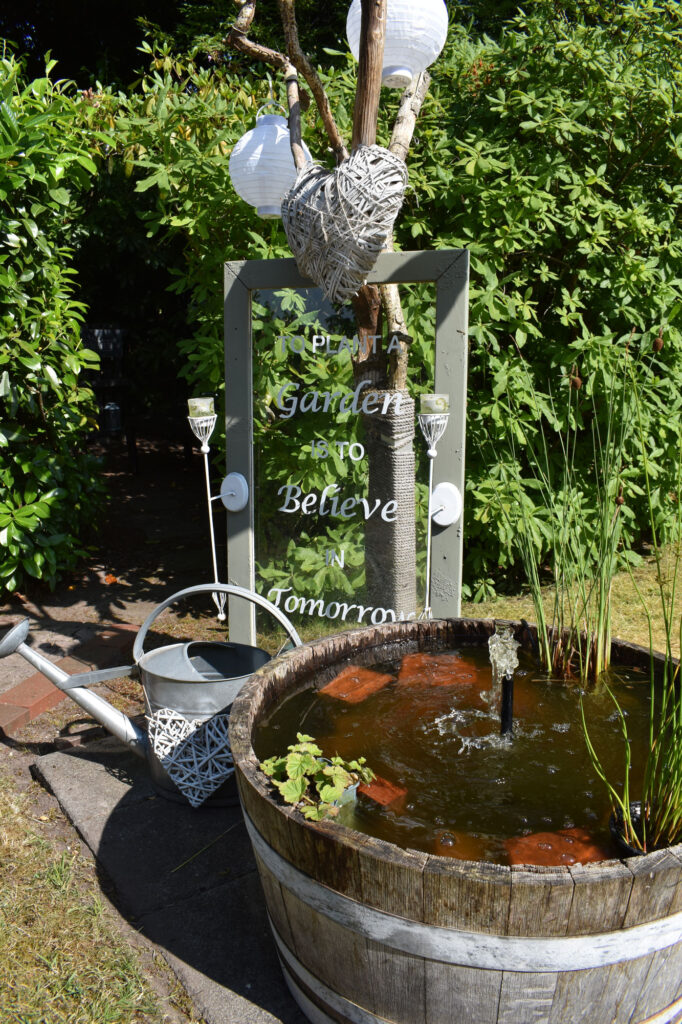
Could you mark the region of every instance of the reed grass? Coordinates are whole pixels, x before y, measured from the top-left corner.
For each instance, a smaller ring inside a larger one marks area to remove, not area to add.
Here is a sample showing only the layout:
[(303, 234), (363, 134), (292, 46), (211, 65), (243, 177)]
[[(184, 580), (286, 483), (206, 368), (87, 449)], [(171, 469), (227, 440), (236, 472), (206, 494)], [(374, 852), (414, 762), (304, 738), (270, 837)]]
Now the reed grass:
[[(682, 436), (677, 453), (676, 514), (672, 526), (672, 543), (665, 548), (659, 543), (649, 450), (643, 424), (641, 393), (633, 373), (629, 373), (629, 384), (633, 398), (636, 426), (640, 444), (645, 493), (652, 546), (655, 600), (640, 587), (632, 569), (629, 574), (645, 620), (650, 658), (649, 740), (641, 798), (633, 803), (630, 790), (630, 746), (627, 720), (615, 696), (611, 695), (620, 720), (623, 739), (624, 761), (622, 774), (618, 780), (608, 778), (590, 738), (588, 725), (583, 714), (583, 728), (589, 753), (595, 768), (606, 786), (624, 838), (631, 847), (644, 852), (673, 845), (682, 840), (682, 695), (678, 657), (682, 640), (682, 621), (677, 600), (682, 550), (682, 512), (679, 499), (682, 492)], [(657, 620), (662, 638), (662, 670), (656, 671), (654, 629)]]
[[(566, 422), (564, 431), (557, 430), (551, 443), (543, 428), (530, 434), (509, 394), (509, 425), (500, 453), (490, 441), (490, 448), (498, 463), (501, 487), (496, 497), (497, 512), (506, 520), (510, 542), (523, 567), (537, 627), (541, 659), (546, 670), (557, 678), (576, 677), (584, 682), (595, 682), (610, 664), (612, 585), (620, 561), (623, 460), (629, 399), (625, 354), (623, 372), (613, 376), (608, 397), (606, 422), (602, 428), (595, 408), (591, 417), (593, 460), (591, 479), (582, 479), (576, 465), (577, 442), (581, 423), (575, 389), (567, 389), (567, 407), (560, 417), (552, 398), (541, 403), (527, 374), (525, 381), (535, 424), (548, 418), (556, 424)], [(543, 587), (539, 559), (546, 549), (551, 579), (549, 589)]]

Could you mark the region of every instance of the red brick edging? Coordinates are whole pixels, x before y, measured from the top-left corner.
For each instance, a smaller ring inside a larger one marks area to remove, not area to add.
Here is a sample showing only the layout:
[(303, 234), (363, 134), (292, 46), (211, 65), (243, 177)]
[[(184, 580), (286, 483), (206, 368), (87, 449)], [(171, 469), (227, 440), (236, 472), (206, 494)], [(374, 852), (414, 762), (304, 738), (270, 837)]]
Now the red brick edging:
[[(0, 736), (15, 737), (18, 731), (45, 711), (49, 710), (67, 698), (66, 694), (49, 681), (41, 672), (37, 672), (0, 694)], [(95, 669), (115, 666), (132, 647), (131, 632), (137, 632), (139, 626), (117, 623), (110, 635), (102, 634), (102, 643), (91, 641), (79, 648), (80, 657), (69, 656), (56, 660), (54, 664), (70, 675)]]

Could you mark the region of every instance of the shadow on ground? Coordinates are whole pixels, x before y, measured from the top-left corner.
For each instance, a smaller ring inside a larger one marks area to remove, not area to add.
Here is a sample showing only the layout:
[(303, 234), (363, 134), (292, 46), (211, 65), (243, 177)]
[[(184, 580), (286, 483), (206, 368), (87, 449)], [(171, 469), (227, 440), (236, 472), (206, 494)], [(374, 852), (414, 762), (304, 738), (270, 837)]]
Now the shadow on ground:
[(155, 795), (145, 763), (109, 738), (79, 751), (53, 753), (37, 759), (34, 772), (53, 793), (97, 859), (101, 885), (124, 916), (163, 952), (188, 992), (196, 1010), (210, 1024), (305, 1024), (305, 1019), (286, 989), (271, 937), (255, 863), (233, 783), (221, 790), (221, 800), (229, 805), (196, 809)]
[[(132, 646), (137, 628), (160, 603), (178, 590), (214, 579), (209, 538), (203, 458), (197, 450), (186, 450), (181, 444), (138, 441), (137, 472), (133, 472), (123, 444), (102, 450), (103, 474), (110, 499), (101, 521), (93, 532), (92, 545), (80, 568), (60, 581), (52, 593), (45, 585), (35, 585), (25, 593), (9, 595), (0, 606), (0, 634), (26, 616), (31, 624), (30, 643), (52, 660), (71, 655), (100, 669), (132, 660)], [(196, 636), (196, 620), (203, 617), (214, 624), (209, 597), (180, 602), (158, 620), (156, 643), (183, 638), (182, 627), (187, 625)], [(15, 654), (3, 663), (2, 672), (6, 685), (13, 685), (32, 672)], [(214, 515), (219, 565), (225, 565), (225, 510), (217, 502)], [(217, 490), (220, 470), (214, 472)]]

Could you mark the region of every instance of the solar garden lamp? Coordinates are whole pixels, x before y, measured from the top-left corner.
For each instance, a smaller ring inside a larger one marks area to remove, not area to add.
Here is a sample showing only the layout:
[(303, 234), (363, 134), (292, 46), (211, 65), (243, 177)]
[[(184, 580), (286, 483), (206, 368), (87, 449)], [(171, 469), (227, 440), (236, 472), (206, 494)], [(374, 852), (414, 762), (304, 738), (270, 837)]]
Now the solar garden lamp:
[[(240, 197), (255, 208), (258, 215), (266, 219), (280, 218), (282, 199), (294, 184), (298, 174), (291, 149), (289, 125), (283, 114), (261, 113), (269, 106), (275, 106), (284, 112), (284, 108), (274, 100), (270, 100), (257, 111), (255, 127), (244, 134), (235, 145), (229, 160), (229, 172), (233, 187)], [(312, 163), (312, 156), (303, 142), (302, 147), (307, 160)]]

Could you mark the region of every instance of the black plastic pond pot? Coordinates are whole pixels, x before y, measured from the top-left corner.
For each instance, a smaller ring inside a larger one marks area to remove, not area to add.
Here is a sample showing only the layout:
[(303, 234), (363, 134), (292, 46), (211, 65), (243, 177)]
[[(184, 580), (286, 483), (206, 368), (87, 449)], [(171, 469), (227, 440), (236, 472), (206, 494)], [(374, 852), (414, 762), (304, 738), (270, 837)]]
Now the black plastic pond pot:
[[(275, 940), (287, 983), (303, 1012), (313, 1022), (344, 1024), (447, 1024), (469, 1020), (481, 1024), (641, 1024), (646, 1021), (671, 1024), (682, 1014), (682, 846), (639, 857), (557, 867), (516, 866), (457, 860), (402, 848), (354, 831), (336, 822), (310, 822), (289, 806), (282, 805), (259, 766), (253, 747), (254, 731), (282, 700), (305, 688), (325, 686), (348, 663), (365, 666), (390, 661), (412, 652), (448, 650), (467, 642), (486, 643), (494, 625), (488, 621), (438, 620), (385, 625), (338, 635), (294, 650), (262, 667), (240, 691), (231, 710), (230, 735), (241, 802), (257, 860)], [(649, 653), (631, 646), (614, 644), (614, 661), (646, 664)]]

